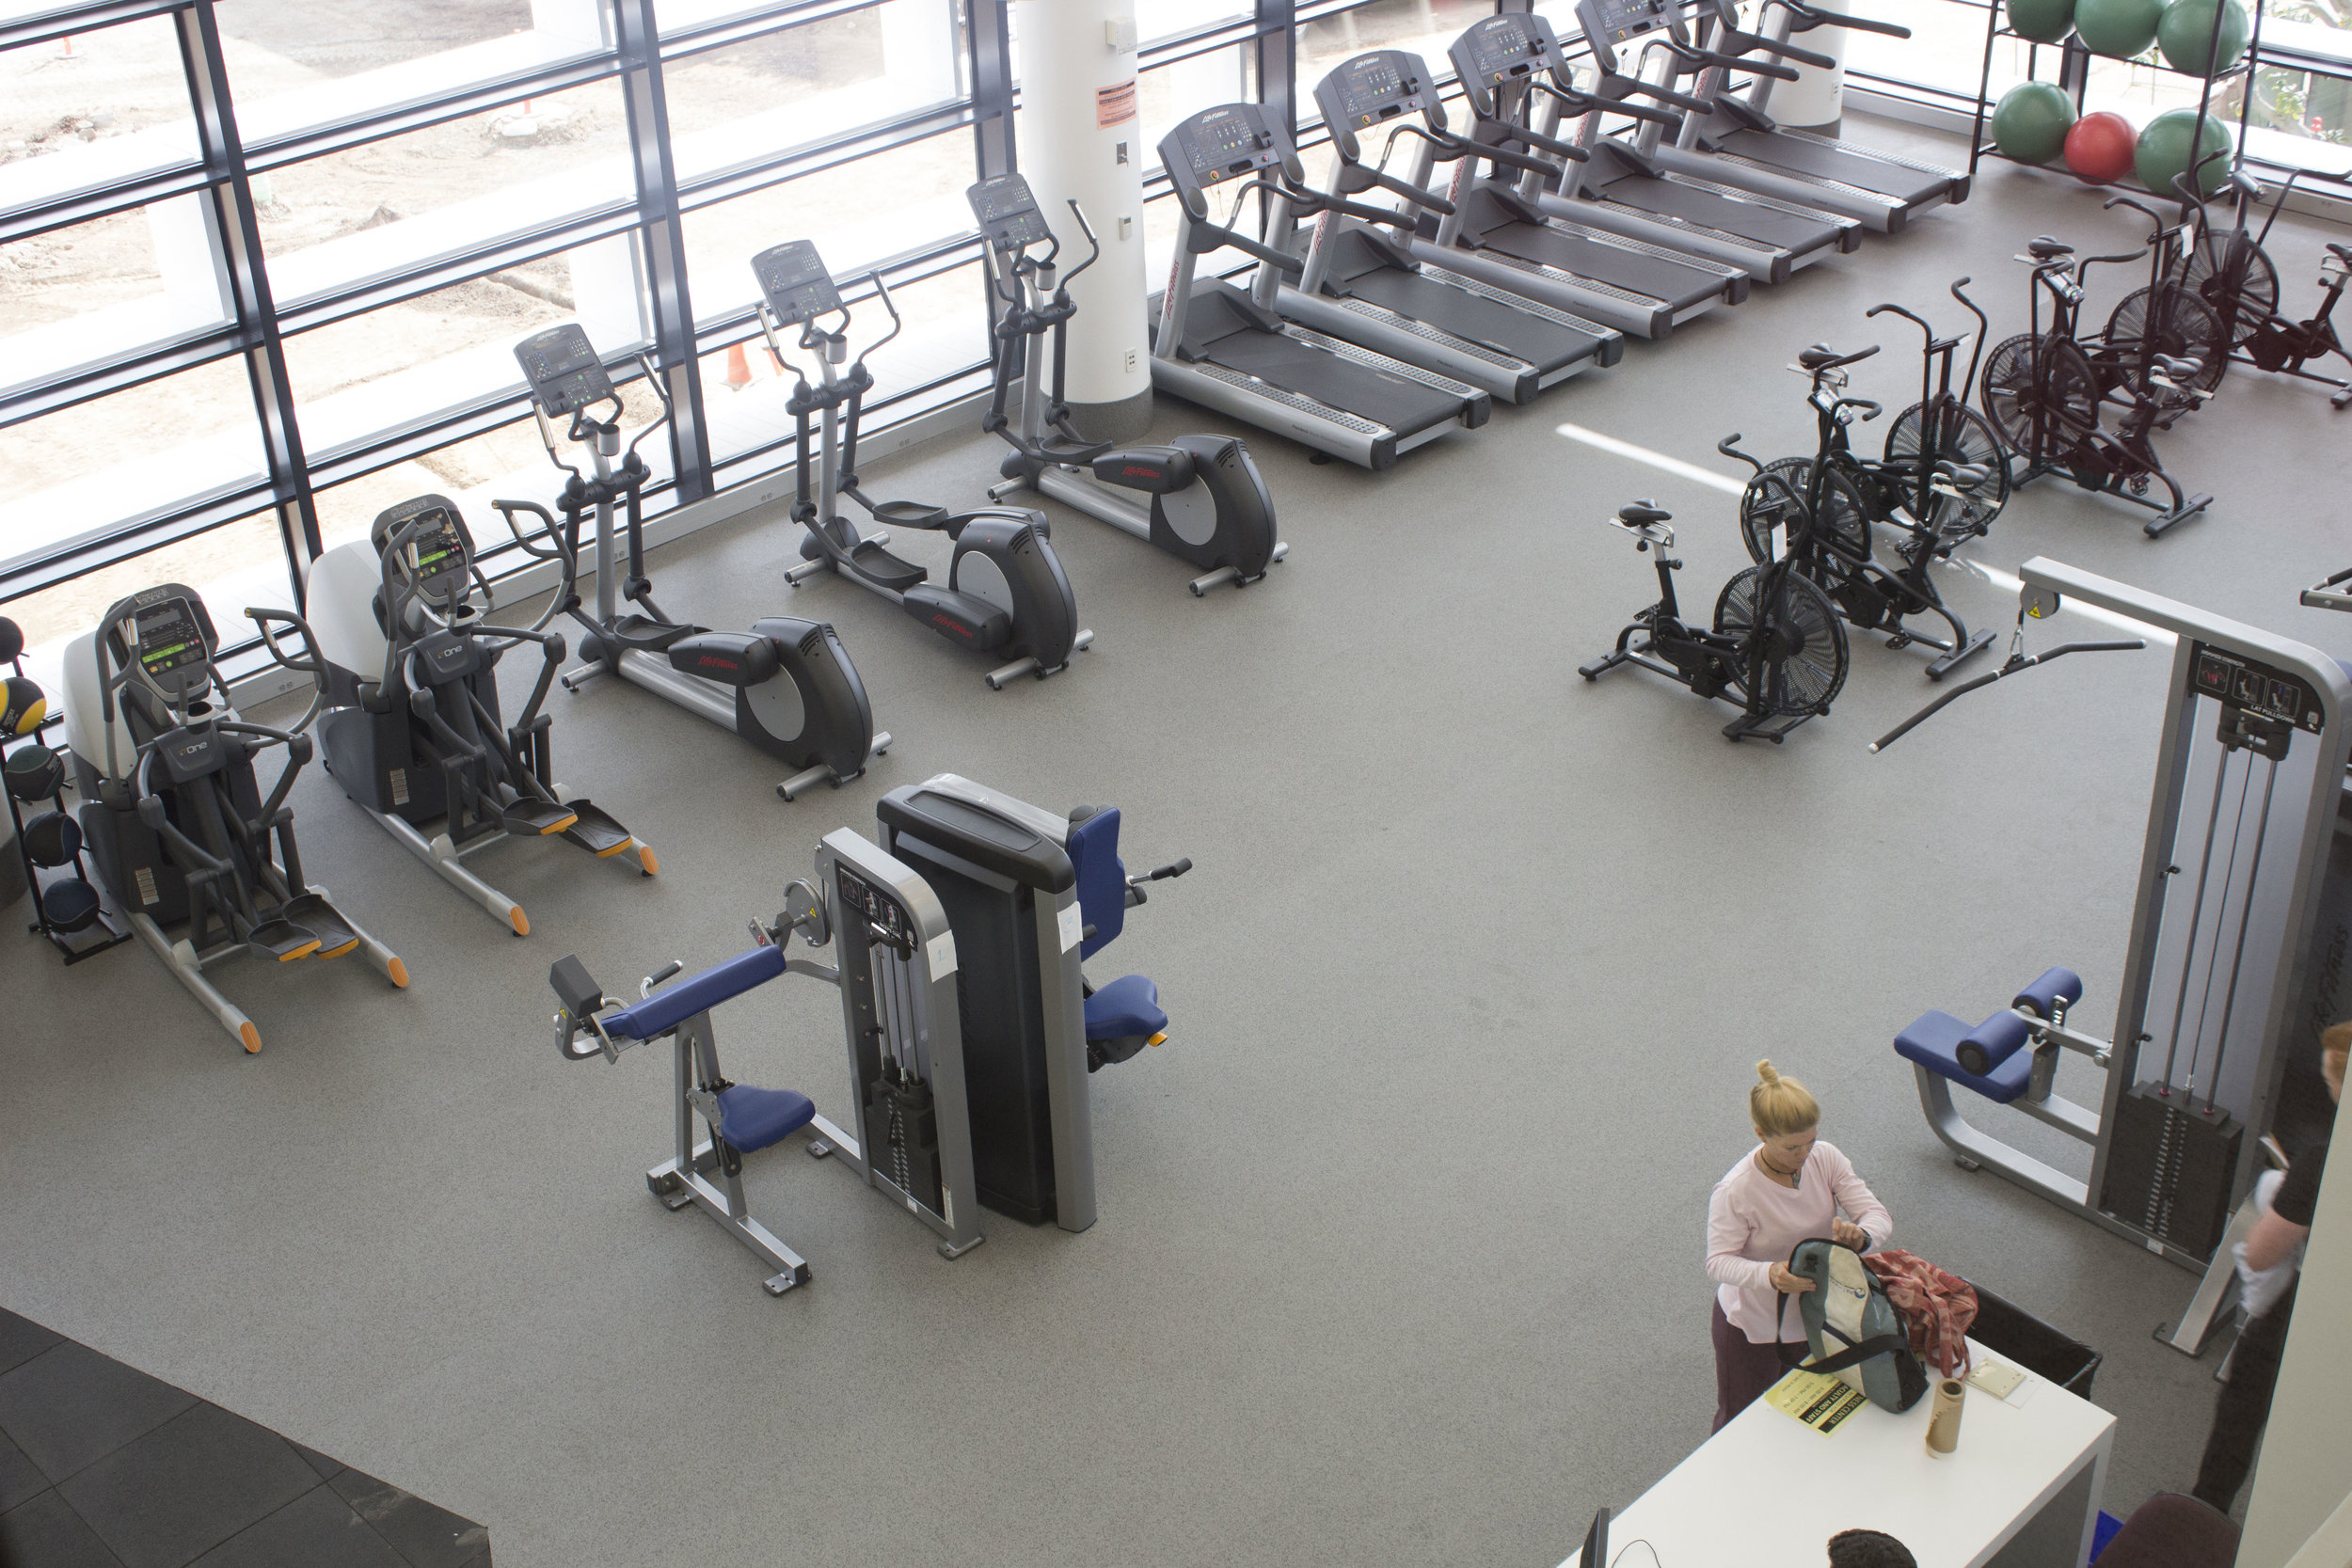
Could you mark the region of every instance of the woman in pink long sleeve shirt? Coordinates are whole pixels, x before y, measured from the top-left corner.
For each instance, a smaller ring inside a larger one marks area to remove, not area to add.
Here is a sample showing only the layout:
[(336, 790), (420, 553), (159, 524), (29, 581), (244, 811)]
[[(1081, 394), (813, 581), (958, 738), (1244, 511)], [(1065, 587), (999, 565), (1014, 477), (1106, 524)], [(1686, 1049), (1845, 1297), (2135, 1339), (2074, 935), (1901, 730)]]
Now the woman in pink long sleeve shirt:
[(1709, 1202), (1707, 1273), (1718, 1288), (1711, 1319), (1719, 1402), (1713, 1426), (1718, 1431), (1783, 1375), (1782, 1343), (1803, 1345), (1805, 1338), (1797, 1304), (1790, 1300), (1775, 1324), (1778, 1296), (1808, 1293), (1813, 1284), (1787, 1269), (1785, 1262), (1799, 1241), (1824, 1236), (1865, 1251), (1889, 1242), (1892, 1219), (1840, 1150), (1817, 1137), (1820, 1107), (1800, 1082), (1779, 1076), (1768, 1060), (1757, 1064), (1758, 1081), (1750, 1090), (1751, 1117), (1758, 1144), (1716, 1184)]

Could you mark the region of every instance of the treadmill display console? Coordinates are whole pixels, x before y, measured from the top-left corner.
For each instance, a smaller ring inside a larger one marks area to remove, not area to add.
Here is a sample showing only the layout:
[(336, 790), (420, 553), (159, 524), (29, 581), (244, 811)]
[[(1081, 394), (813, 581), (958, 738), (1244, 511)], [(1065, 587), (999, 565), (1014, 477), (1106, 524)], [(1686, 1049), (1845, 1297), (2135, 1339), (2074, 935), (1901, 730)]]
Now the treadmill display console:
[(1581, 20), (1588, 35), (1598, 36), (1611, 45), (1620, 44), (1633, 38), (1665, 27), (1674, 8), (1673, 0), (1581, 0), (1578, 9)]
[[(1233, 104), (1203, 112), (1178, 126), (1168, 138), (1183, 153), (1182, 163), (1197, 185), (1204, 188), (1235, 177), (1246, 176), (1283, 164), (1282, 155), (1254, 105)], [(1175, 166), (1164, 153), (1163, 164)]]
[(2192, 664), (2192, 688), (2197, 694), (2212, 697), (2231, 706), (2287, 722), (2314, 735), (2323, 729), (2324, 711), (2316, 694), (2301, 677), (2268, 666), (2239, 654), (2198, 643)]
[(967, 198), (985, 239), (993, 249), (1009, 255), (1031, 245), (1050, 242), (1053, 237), (1025, 175), (1013, 173), (980, 182), (967, 189)]
[(134, 611), (137, 660), (143, 673), (168, 692), (205, 685), (210, 659), (202, 631), (194, 610), (187, 600), (174, 596)]
[(616, 396), (613, 387), (584, 330), (576, 324), (566, 324), (534, 335), (516, 345), (515, 352), (537, 406), (547, 415), (558, 418)]
[(1352, 128), (1360, 128), (1401, 114), (1425, 108), (1425, 82), (1411, 68), (1411, 58), (1399, 51), (1382, 50), (1356, 57), (1334, 73), (1340, 114)]
[(794, 325), (843, 309), (841, 299), (834, 280), (812, 242), (803, 240), (782, 244), (754, 256), (753, 266), (765, 301), (783, 325)]
[(1523, 78), (1537, 71), (1550, 69), (1555, 63), (1548, 58), (1544, 41), (1527, 14), (1502, 14), (1485, 20), (1465, 32), (1452, 48), (1458, 67), (1466, 65), (1482, 86), (1494, 86)]

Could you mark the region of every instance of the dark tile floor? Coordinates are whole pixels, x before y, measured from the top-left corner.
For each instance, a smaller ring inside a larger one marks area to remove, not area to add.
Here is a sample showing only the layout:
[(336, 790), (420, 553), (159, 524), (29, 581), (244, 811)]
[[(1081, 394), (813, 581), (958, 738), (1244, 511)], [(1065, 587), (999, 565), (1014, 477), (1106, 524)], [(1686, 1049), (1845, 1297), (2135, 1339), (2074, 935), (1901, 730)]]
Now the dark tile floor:
[(490, 1568), (486, 1529), (5, 1310), (0, 1310), (0, 1568)]

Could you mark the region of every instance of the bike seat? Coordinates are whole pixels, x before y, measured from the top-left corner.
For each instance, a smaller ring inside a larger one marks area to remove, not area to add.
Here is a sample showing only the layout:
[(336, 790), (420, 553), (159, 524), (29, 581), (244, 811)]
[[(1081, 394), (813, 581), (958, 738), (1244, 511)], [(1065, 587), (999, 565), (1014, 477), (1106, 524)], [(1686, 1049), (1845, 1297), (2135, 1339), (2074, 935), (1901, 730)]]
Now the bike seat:
[(2153, 356), (2156, 368), (2169, 377), (2176, 381), (2193, 378), (2202, 371), (2201, 361), (2193, 357), (2179, 357), (2158, 354)]
[(1617, 517), (1620, 522), (1634, 525), (1642, 525), (1670, 521), (1673, 515), (1645, 500), (1627, 504), (1620, 509)]
[(1807, 370), (1815, 370), (1835, 362), (1840, 356), (1825, 344), (1817, 343), (1801, 351), (1797, 357), (1798, 364)]
[(1937, 465), (1937, 472), (1959, 488), (1972, 488), (1989, 478), (1992, 470), (1986, 466), (1942, 462)]
[(2075, 247), (2048, 236), (2040, 236), (2028, 243), (2027, 252), (2040, 261), (2061, 256), (2073, 254)]
[(2326, 244), (2326, 249), (2335, 258), (2348, 265), (2352, 265), (2352, 247), (2331, 242)]

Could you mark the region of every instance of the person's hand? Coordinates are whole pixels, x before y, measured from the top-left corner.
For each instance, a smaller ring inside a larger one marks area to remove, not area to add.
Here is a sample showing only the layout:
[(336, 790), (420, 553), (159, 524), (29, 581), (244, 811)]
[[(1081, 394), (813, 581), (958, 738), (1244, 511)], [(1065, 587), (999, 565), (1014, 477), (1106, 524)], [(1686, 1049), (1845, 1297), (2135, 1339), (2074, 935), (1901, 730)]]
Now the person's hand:
[(1867, 1233), (1857, 1225), (1841, 1217), (1833, 1219), (1832, 1237), (1834, 1241), (1858, 1250), (1867, 1246), (1868, 1240)]
[(1769, 1278), (1775, 1291), (1787, 1294), (1800, 1294), (1811, 1292), (1815, 1288), (1810, 1280), (1790, 1271), (1785, 1264), (1774, 1262), (1769, 1267)]

